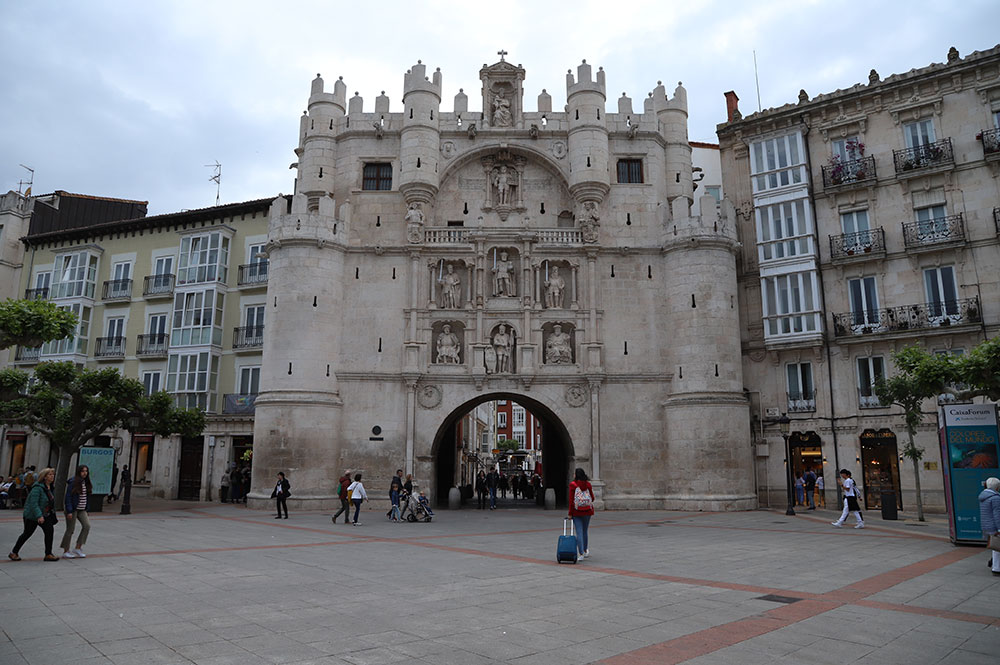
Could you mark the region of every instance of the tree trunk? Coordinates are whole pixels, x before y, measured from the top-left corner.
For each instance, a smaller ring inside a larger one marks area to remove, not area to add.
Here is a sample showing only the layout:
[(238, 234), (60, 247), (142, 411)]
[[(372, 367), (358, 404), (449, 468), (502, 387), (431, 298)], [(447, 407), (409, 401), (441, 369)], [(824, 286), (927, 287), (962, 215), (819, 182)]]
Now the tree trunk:
[[(919, 460), (916, 454), (913, 454), (911, 458), (914, 467), (916, 501), (918, 521), (925, 522), (923, 510), (919, 468)], [(911, 452), (916, 453), (913, 437), (913, 432), (908, 430), (909, 441)]]
[(57, 510), (61, 510), (64, 503), (66, 488), (71, 457), (79, 448), (71, 449), (68, 447), (52, 443), (56, 446), (59, 453), (58, 461), (56, 467), (56, 475), (54, 488)]

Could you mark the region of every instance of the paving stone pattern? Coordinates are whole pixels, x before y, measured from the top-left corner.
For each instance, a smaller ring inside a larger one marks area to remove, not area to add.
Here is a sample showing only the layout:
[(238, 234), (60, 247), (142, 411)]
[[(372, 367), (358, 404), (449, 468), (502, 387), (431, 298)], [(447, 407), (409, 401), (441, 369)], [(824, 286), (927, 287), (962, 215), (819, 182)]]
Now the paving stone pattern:
[[(606, 512), (596, 515), (591, 530), (592, 557), (573, 566), (553, 562), (563, 514), (538, 510), (444, 511), (430, 524), (390, 524), (376, 510), (365, 511), (362, 527), (331, 523), (327, 513), (299, 513), (284, 521), (238, 506), (164, 503), (164, 510), (127, 515), (94, 514), (88, 559), (43, 563), (40, 530), (22, 549), (23, 562), (0, 564), (0, 665), (196, 663), (200, 665), (295, 663), (374, 665), (399, 662), (434, 665), (628, 663), (720, 665), (880, 663), (979, 665), (1000, 663), (1000, 579), (987, 571), (985, 550), (951, 546), (941, 521), (917, 528), (873, 520), (865, 531), (832, 529), (826, 511), (791, 517), (768, 511), (741, 513)], [(0, 513), (0, 541), (9, 549), (21, 529), (19, 513)], [(787, 597), (784, 602), (760, 599), (769, 593)]]

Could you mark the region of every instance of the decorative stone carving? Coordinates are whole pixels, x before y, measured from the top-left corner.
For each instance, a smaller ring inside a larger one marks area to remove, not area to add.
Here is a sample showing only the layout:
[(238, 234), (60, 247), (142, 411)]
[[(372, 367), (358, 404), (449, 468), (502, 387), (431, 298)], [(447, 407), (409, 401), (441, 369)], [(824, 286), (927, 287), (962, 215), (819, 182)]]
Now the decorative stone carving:
[(873, 85), (878, 83), (881, 81), (880, 76), (874, 68), (870, 70), (869, 77), (869, 85)]
[(380, 120), (372, 123), (373, 127), (375, 131), (375, 135), (376, 139), (382, 139), (384, 136), (384, 128)]
[(545, 307), (549, 309), (559, 309), (563, 308), (563, 300), (565, 288), (565, 281), (560, 275), (558, 266), (551, 267), (551, 274), (547, 276), (544, 283), (545, 289)]
[(958, 61), (960, 58), (960, 53), (954, 46), (949, 49), (947, 56), (947, 60), (949, 64)]
[(508, 252), (500, 252), (499, 259), (495, 259), (492, 270), (494, 277), (493, 297), (498, 297), (502, 296), (507, 297), (516, 297), (515, 270), (514, 262), (508, 259)]
[(804, 89), (800, 89), (798, 96), (799, 103), (805, 103), (809, 101), (809, 95)]
[(587, 403), (588, 395), (588, 387), (583, 384), (577, 384), (566, 387), (564, 397), (567, 404), (572, 407), (580, 407)]
[(453, 333), (449, 324), (444, 324), (441, 332), (438, 336), (436, 346), (436, 354), (435, 363), (442, 364), (461, 364), (461, 357), (460, 359), (461, 352), (460, 343), (457, 335)]
[(501, 90), (494, 95), (493, 104), (492, 127), (511, 127), (513, 124), (513, 117), (510, 110), (510, 103), (506, 98), (503, 92)]
[(470, 140), (475, 139), (478, 132), (477, 131), (476, 123), (470, 123), (469, 127), (467, 131), (468, 137)]
[(565, 142), (561, 141), (554, 141), (551, 145), (551, 152), (555, 158), (561, 160), (566, 156), (567, 152), (567, 147)]
[(600, 218), (597, 207), (597, 203), (593, 201), (585, 201), (582, 207), (582, 210), (578, 213), (577, 220), (582, 232), (584, 242), (589, 243), (596, 243), (598, 239), (599, 222)]
[(631, 139), (635, 139), (638, 134), (639, 130), (639, 123), (629, 120), (627, 132), (627, 138), (631, 140)]
[(455, 155), (456, 151), (456, 147), (454, 141), (443, 141), (440, 150), (442, 154), (445, 159), (451, 159)]
[[(512, 370), (512, 357), (514, 336), (512, 330), (508, 334), (506, 325), (500, 324), (491, 341), (491, 346), (495, 360), (491, 373), (510, 373)], [(486, 370), (491, 370), (488, 366)]]
[(407, 238), (410, 243), (420, 243), (423, 239), (423, 227), (425, 218), (422, 209), (421, 203), (417, 202), (411, 202), (403, 221), (407, 224)]
[(529, 131), (529, 137), (533, 140), (537, 140), (539, 133), (539, 128), (537, 124), (531, 124)]
[(454, 266), (450, 263), (446, 265), (446, 271), (439, 276), (438, 282), (441, 286), (442, 298), (441, 307), (445, 309), (457, 309), (461, 307), (461, 278), (454, 270)]
[(420, 406), (426, 409), (433, 409), (440, 405), (442, 398), (442, 391), (437, 385), (425, 385), (417, 390), (417, 399)]
[(513, 196), (513, 189), (517, 186), (510, 181), (515, 174), (511, 173), (506, 165), (501, 165), (495, 172), (493, 176), (493, 184), (496, 189), (496, 198), (494, 199), (498, 206), (509, 206)]
[(573, 364), (573, 358), (571, 338), (569, 334), (562, 331), (562, 326), (559, 324), (555, 324), (545, 343), (545, 360), (546, 364)]
[(513, 155), (508, 150), (501, 150), (496, 154), (485, 157), (481, 160), (486, 178), (486, 199), (482, 209), (486, 211), (496, 211), (504, 222), (512, 211), (524, 212), (526, 209), (523, 203), (523, 177), (526, 160), (524, 157)]

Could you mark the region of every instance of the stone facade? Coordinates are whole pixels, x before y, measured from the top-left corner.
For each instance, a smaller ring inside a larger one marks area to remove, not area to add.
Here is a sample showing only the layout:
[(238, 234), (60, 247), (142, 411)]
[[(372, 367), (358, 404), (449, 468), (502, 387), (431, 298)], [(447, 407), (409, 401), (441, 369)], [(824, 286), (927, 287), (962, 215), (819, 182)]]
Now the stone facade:
[(573, 466), (586, 468), (607, 508), (747, 509), (755, 507), (748, 411), (738, 335), (735, 211), (704, 196), (701, 216), (692, 215), (693, 187), (685, 89), (679, 84), (671, 97), (659, 83), (637, 112), (624, 94), (615, 113), (607, 113), (605, 74), (585, 62), (567, 75), (567, 108), (556, 113), (544, 89), (533, 112), (524, 104), (525, 69), (502, 60), (481, 70), (483, 112), (469, 110), (468, 96), (460, 91), (450, 112), (441, 110), (441, 74), (418, 62), (404, 75), (403, 111), (391, 113), (384, 92), (369, 112), (358, 95), (348, 100), (342, 79), (329, 91), (317, 76), (300, 127), (295, 194), (277, 199), (271, 209), (267, 250), (271, 264), (260, 396), (256, 400), (253, 503), (267, 505), (274, 474), (284, 470), (293, 481), (292, 504), (332, 507), (335, 481), (343, 467), (362, 471), (378, 488), (398, 466), (438, 492), (455, 484), (449, 428), (474, 405), (493, 399), (516, 399), (546, 421), (546, 484), (562, 495)]
[[(892, 371), (890, 353), (915, 342), (941, 354), (963, 352), (1000, 331), (1000, 212), (1000, 152), (997, 141), (1000, 118), (1000, 51), (1000, 47), (962, 57), (952, 48), (945, 62), (882, 79), (873, 69), (866, 83), (812, 98), (803, 90), (796, 103), (741, 117), (735, 93), (727, 93), (729, 122), (719, 125), (724, 187), (738, 211), (741, 331), (745, 382), (754, 392), (753, 416), (762, 503), (784, 505), (784, 442), (771, 421), (784, 412), (792, 419), (793, 468), (823, 468), (829, 498), (833, 501), (837, 468), (847, 467), (865, 488), (868, 509), (881, 507), (881, 490), (896, 494), (897, 504), (910, 511), (914, 508), (914, 472), (911, 460), (900, 457), (907, 436), (899, 410), (879, 404), (871, 389), (871, 380)], [(944, 509), (943, 482), (932, 399), (915, 443), (926, 451), (919, 470), (925, 507)]]

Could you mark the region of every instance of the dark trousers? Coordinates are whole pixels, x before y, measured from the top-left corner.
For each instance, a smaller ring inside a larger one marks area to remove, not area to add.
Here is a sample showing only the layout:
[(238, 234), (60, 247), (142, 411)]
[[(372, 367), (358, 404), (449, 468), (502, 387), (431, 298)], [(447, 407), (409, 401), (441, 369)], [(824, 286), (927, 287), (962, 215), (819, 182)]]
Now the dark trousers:
[(497, 492), (497, 488), (491, 487), (489, 490), (490, 508), (495, 510), (496, 504)]
[(355, 510), (353, 522), (357, 525), (362, 502), (362, 499), (352, 499), (355, 507)]
[(486, 499), (487, 495), (486, 492), (482, 490), (478, 492), (478, 508), (483, 510), (486, 506)]
[(228, 502), (229, 486), (220, 486), (220, 502), (224, 503)]
[(340, 515), (343, 514), (345, 515), (345, 523), (350, 522), (350, 501), (346, 498), (340, 498), (341, 506), (340, 510), (333, 516), (332, 521), (335, 522)]
[(18, 554), (24, 543), (32, 536), (36, 529), (40, 527), (43, 530), (46, 555), (52, 555), (52, 551), (54, 534), (54, 524), (49, 520), (45, 520), (45, 524), (40, 524), (35, 520), (23, 518), (24, 526), (24, 531), (19, 537), (12, 551), (14, 554)]
[(282, 515), (282, 509), (284, 509), (284, 517), (287, 518), (288, 517), (288, 513), (285, 496), (277, 496), (276, 499), (277, 513), (279, 517)]

